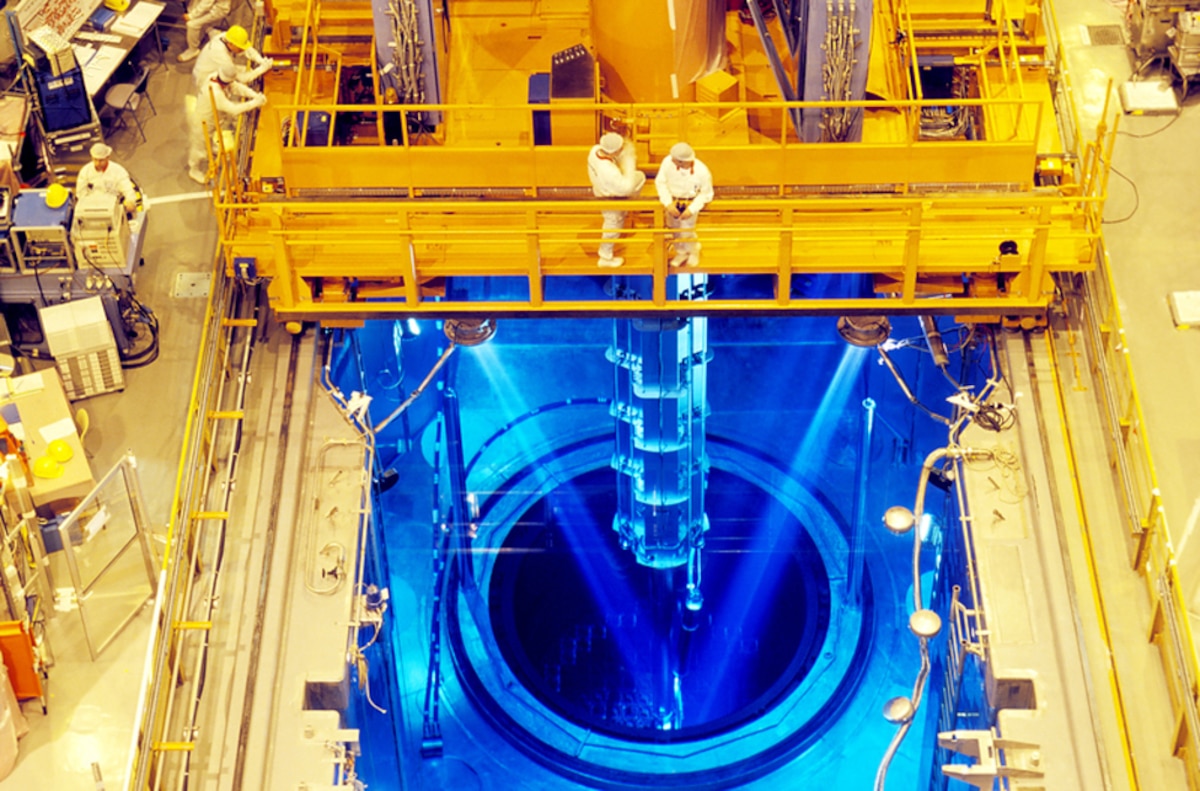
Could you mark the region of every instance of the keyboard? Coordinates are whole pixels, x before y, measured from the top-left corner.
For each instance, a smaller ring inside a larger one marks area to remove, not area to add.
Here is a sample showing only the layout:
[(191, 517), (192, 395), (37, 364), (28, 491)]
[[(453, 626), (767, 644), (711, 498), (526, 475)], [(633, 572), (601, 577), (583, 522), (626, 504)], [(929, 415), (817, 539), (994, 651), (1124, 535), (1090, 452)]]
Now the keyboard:
[(104, 43), (121, 43), (122, 37), (116, 34), (81, 31), (75, 34), (75, 38), (84, 41)]

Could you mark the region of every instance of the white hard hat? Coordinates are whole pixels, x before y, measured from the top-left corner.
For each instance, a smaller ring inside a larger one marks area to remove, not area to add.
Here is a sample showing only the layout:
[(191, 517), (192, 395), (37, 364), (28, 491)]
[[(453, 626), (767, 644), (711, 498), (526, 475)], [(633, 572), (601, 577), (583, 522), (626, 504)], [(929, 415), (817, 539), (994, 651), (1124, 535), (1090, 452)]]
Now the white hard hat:
[(104, 143), (99, 142), (92, 145), (90, 149), (90, 155), (92, 159), (106, 159), (110, 157), (112, 153), (112, 148)]
[(222, 83), (232, 83), (236, 77), (236, 69), (232, 64), (224, 63), (219, 68), (216, 75)]
[(622, 136), (616, 133), (610, 132), (603, 135), (599, 141), (600, 148), (605, 152), (611, 154), (615, 154), (621, 150), (624, 142)]
[(670, 156), (674, 159), (683, 162), (690, 162), (695, 160), (695, 154), (691, 146), (685, 142), (678, 142), (670, 149)]

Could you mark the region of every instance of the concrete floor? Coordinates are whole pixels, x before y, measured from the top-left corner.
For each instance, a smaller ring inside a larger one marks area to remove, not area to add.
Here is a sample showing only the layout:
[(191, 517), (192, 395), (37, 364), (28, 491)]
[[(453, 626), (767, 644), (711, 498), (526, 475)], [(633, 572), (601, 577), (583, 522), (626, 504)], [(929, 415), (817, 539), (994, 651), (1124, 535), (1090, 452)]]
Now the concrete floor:
[[(175, 483), (184, 428), (182, 418), (190, 395), (205, 298), (171, 296), (179, 274), (209, 272), (216, 241), (209, 196), (185, 175), (187, 133), (181, 104), (191, 82), (191, 69), (175, 64), (173, 54), (181, 49), (182, 32), (168, 27), (179, 14), (179, 3), (173, 3), (164, 16), (163, 32), (172, 39), (166, 67), (155, 67), (148, 88), (159, 114), (151, 117), (148, 106), (140, 110), (147, 141), (143, 142), (135, 129), (119, 129), (108, 139), (115, 160), (124, 164), (139, 183), (150, 206), (144, 254), (145, 266), (136, 275), (136, 295), (159, 318), (161, 351), (158, 359), (144, 368), (126, 371), (126, 390), (77, 402), (92, 414), (87, 443), (94, 475), (101, 477), (128, 451), (136, 455), (149, 517), (157, 532), (164, 535)], [(0, 786), (4, 791), (39, 788), (66, 791), (97, 788), (91, 764), (98, 761), (106, 788), (123, 788), (138, 680), (142, 676), (150, 622), (146, 609), (96, 662), (89, 661), (77, 612), (58, 613), (49, 625), (49, 638), (56, 660), (48, 682), (48, 713), (44, 716), (35, 700), (22, 706), (32, 730), (21, 742), (17, 768)]]
[[(1159, 477), (1167, 518), (1181, 552), (1180, 566), (1194, 596), (1200, 584), (1200, 541), (1189, 540), (1200, 509), (1200, 422), (1194, 418), (1190, 395), (1200, 390), (1200, 332), (1175, 330), (1166, 298), (1172, 291), (1200, 289), (1200, 268), (1187, 251), (1200, 240), (1200, 195), (1177, 175), (1194, 172), (1199, 155), (1194, 146), (1200, 123), (1192, 98), (1181, 116), (1123, 117), (1114, 165), (1132, 184), (1115, 175), (1111, 181), (1105, 234)], [(127, 372), (126, 391), (87, 400), (93, 427), (87, 442), (96, 474), (103, 474), (127, 449), (137, 455), (152, 522), (162, 531), (170, 508), (204, 300), (171, 296), (177, 275), (208, 271), (216, 238), (209, 205), (185, 174), (186, 133), (181, 106), (191, 80), (190, 68), (177, 65), (172, 58), (181, 48), (181, 31), (166, 29), (172, 41), (167, 64), (153, 72), (149, 86), (159, 114), (144, 121), (147, 143), (127, 129), (110, 140), (116, 155), (140, 181), (153, 206), (143, 269), (136, 280), (139, 298), (157, 314), (161, 324), (161, 358), (146, 368)], [(90, 764), (99, 762), (107, 789), (122, 787), (137, 686), (144, 660), (149, 618), (144, 612), (97, 662), (89, 662), (81, 644), (76, 615), (65, 612), (54, 621), (49, 635), (58, 661), (50, 676), (48, 715), (32, 702), (24, 707), (33, 731), (23, 739), (16, 772), (0, 783), (0, 791), (45, 788), (64, 791), (97, 789)], [(1098, 119), (1108, 81), (1123, 82), (1133, 69), (1125, 47), (1087, 45), (1083, 25), (1120, 24), (1124, 4), (1098, 0), (1058, 0), (1058, 13), (1072, 78), (1087, 135)], [(1102, 474), (1108, 464), (1099, 456), (1084, 460)], [(178, 3), (171, 3), (165, 21), (178, 17)]]

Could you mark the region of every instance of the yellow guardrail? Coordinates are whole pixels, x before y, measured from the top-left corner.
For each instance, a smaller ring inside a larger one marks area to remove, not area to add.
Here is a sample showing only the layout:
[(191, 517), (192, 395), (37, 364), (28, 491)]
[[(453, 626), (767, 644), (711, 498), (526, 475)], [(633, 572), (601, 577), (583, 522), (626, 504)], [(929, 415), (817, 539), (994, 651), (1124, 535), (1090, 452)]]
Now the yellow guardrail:
[[(657, 103), (573, 100), (548, 103), (490, 103), (486, 105), (449, 103), (379, 103), (341, 104), (329, 101), (270, 102), (265, 110), (279, 112), (284, 147), (372, 146), (376, 147), (450, 145), (469, 135), (454, 133), (470, 122), (487, 128), (470, 131), (476, 136), (494, 135), (499, 146), (530, 147), (540, 145), (534, 132), (543, 119), (551, 131), (569, 126), (568, 139), (553, 140), (553, 145), (589, 145), (604, 121), (622, 129), (632, 142), (666, 142), (666, 149), (677, 140), (705, 139), (714, 128), (723, 130), (721, 137), (705, 144), (716, 148), (729, 147), (814, 146), (822, 143), (799, 140), (788, 120), (793, 113), (845, 109), (901, 119), (895, 126), (917, 142), (922, 109), (979, 111), (978, 139), (956, 142), (1040, 142), (1041, 123), (1045, 102), (1043, 97), (1002, 97), (989, 98), (819, 101), (700, 101)], [(340, 113), (371, 117), (366, 123), (377, 124), (392, 120), (405, 121), (395, 127), (398, 136), (335, 140), (333, 133)], [(422, 116), (436, 116), (438, 129), (421, 130)], [(829, 144), (854, 146), (876, 142), (869, 138)], [(319, 124), (311, 113), (329, 114), (328, 125), (323, 117)]]
[(1110, 455), (1120, 481), (1119, 495), (1125, 512), (1127, 546), (1131, 565), (1145, 581), (1153, 612), (1148, 638), (1158, 647), (1173, 708), (1174, 730), (1170, 752), (1184, 762), (1189, 791), (1200, 791), (1200, 715), (1197, 704), (1199, 672), (1196, 646), (1180, 581), (1146, 427), (1106, 252), (1102, 264), (1087, 282), (1088, 309), (1079, 317), (1088, 351), (1099, 364), (1097, 368), (1103, 387), (1100, 402), (1111, 431), (1105, 433)]
[(231, 318), (237, 304), (234, 285), (224, 274), (219, 254), (213, 261), (213, 284), (204, 316), (175, 489), (169, 517), (167, 543), (152, 624), (144, 678), (135, 719), (126, 791), (156, 791), (165, 787), (179, 788), (185, 782), (196, 741), (196, 718), (207, 665), (209, 635), (216, 603), (216, 564), (228, 511), (247, 378), (245, 373), (255, 320)]
[[(664, 209), (657, 201), (294, 201), (261, 202), (250, 209), (238, 202), (220, 203), (227, 271), (236, 271), (235, 259), (252, 258), (258, 275), (272, 278), (272, 308), (287, 320), (403, 312), (436, 314), (571, 311), (596, 313), (689, 308), (668, 292), (671, 230), (665, 228)], [(712, 275), (769, 276), (775, 288), (759, 297), (712, 297), (697, 307), (711, 313), (766, 309), (891, 312), (929, 310), (926, 295), (940, 295), (939, 312), (1006, 315), (1041, 310), (1054, 295), (1048, 273), (1084, 271), (1092, 267), (1099, 239), (1100, 197), (991, 194), (950, 196), (828, 197), (805, 199), (718, 200), (705, 209), (696, 233), (704, 251), (699, 271)], [(650, 276), (650, 297), (638, 304), (616, 298), (547, 297), (548, 278), (596, 275), (595, 251), (601, 240), (600, 210), (625, 210), (634, 222), (621, 239), (626, 263), (619, 274)], [(524, 278), (527, 294), (504, 303), (428, 296), (422, 288), (436, 278), (478, 278), (498, 276)], [(896, 297), (883, 306), (869, 293), (857, 298), (811, 298), (791, 292), (793, 279), (821, 274), (875, 275), (875, 287)], [(963, 276), (986, 279), (988, 291), (963, 287)], [(1002, 242), (1014, 242), (1016, 247), (1002, 255)]]
[[(1174, 558), (1172, 545), (1133, 369), (1107, 251), (1101, 241), (1095, 271), (1083, 279), (1085, 297), (1081, 314), (1075, 317), (1102, 386), (1100, 405), (1109, 427), (1105, 435), (1109, 455), (1120, 482), (1119, 494), (1125, 514), (1127, 547), (1131, 565), (1145, 581), (1152, 609), (1152, 620), (1148, 637), (1159, 649), (1175, 718), (1173, 743), (1167, 746), (1184, 764), (1189, 791), (1200, 791), (1200, 714), (1197, 709), (1200, 663)], [(1081, 129), (1069, 64), (1062, 55), (1058, 21), (1052, 4), (1046, 4), (1045, 10), (1062, 102), (1058, 116), (1069, 148), (1083, 151), (1083, 168), (1091, 171), (1100, 191), (1104, 191), (1110, 168), (1115, 129), (1106, 142), (1099, 138), (1082, 146)], [(1129, 691), (1114, 688), (1117, 701)], [(1103, 127), (1108, 111), (1107, 100), (1100, 120)], [(1126, 756), (1131, 766), (1134, 756)]]
[[(1048, 97), (890, 101), (802, 102), (762, 101), (655, 104), (588, 102), (489, 105), (292, 103), (267, 90), (271, 100), (260, 112), (251, 181), (273, 182), (269, 188), (295, 195), (304, 188), (406, 188), (408, 197), (425, 197), (425, 191), (466, 187), (517, 188), (527, 198), (561, 187), (589, 187), (585, 155), (604, 129), (618, 129), (637, 149), (642, 167), (653, 171), (674, 142), (687, 139), (713, 173), (716, 184), (758, 188), (758, 194), (785, 196), (791, 186), (870, 185), (875, 191), (910, 192), (930, 184), (1027, 190), (1032, 188), (1040, 157), (1052, 157), (1066, 167), (1066, 181), (1071, 181), (1070, 162), (1048, 117)], [(844, 108), (863, 114), (863, 140), (847, 142), (802, 142), (795, 137), (790, 116)], [(971, 117), (972, 139), (922, 135), (921, 114), (931, 109)], [(553, 145), (540, 144), (539, 128), (552, 133)]]

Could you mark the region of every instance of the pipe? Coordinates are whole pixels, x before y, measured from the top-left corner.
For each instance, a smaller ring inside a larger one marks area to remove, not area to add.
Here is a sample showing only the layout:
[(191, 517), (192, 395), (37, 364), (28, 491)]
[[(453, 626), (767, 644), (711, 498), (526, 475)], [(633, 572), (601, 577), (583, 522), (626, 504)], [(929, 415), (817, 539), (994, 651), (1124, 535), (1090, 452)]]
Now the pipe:
[(394, 420), (406, 411), (424, 391), (456, 348), (455, 342), (451, 339), (448, 346), (443, 352), (422, 381), (397, 408), (373, 428), (373, 433), (377, 434), (384, 429)]
[[(967, 458), (991, 458), (991, 451), (950, 446), (932, 451), (923, 462), (913, 512), (914, 518), (912, 560), (913, 588), (913, 611), (924, 609), (920, 573), (921, 532), (920, 525), (924, 511), (925, 496), (929, 478), (936, 463), (946, 458), (958, 459)], [(921, 702), (930, 668), (928, 643), (930, 638), (918, 637), (921, 657), (921, 667), (915, 680), (911, 697), (912, 712), (899, 727), (881, 761), (875, 778), (874, 791), (884, 791), (887, 771), (892, 760), (911, 726)]]
[(851, 544), (848, 561), (848, 591), (854, 605), (860, 606), (862, 602), (862, 587), (866, 526), (863, 519), (865, 511), (867, 488), (867, 480), (869, 476), (869, 455), (871, 444), (876, 404), (869, 396), (861, 402), (866, 413), (861, 434), (856, 486), (856, 495), (853, 505), (851, 520)]
[(919, 317), (921, 328), (935, 364), (952, 386), (961, 391), (961, 384), (948, 372), (949, 360), (949, 355), (934, 316), (926, 314)]
[[(934, 464), (950, 455), (954, 455), (959, 450), (951, 448), (940, 448), (931, 452), (923, 462), (913, 512), (914, 516), (912, 562), (914, 610), (924, 609), (920, 578), (921, 523), (927, 486)], [(919, 708), (930, 666), (927, 637), (920, 637), (921, 667), (915, 681), (911, 698), (912, 712), (895, 733), (878, 768), (874, 784), (874, 791), (884, 791), (887, 773), (890, 763), (906, 735)]]
[(919, 321), (926, 341), (936, 366), (944, 370), (949, 363), (949, 357), (935, 318), (931, 315), (926, 314), (919, 317)]

